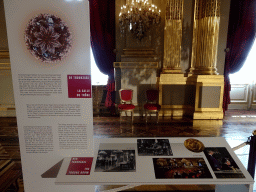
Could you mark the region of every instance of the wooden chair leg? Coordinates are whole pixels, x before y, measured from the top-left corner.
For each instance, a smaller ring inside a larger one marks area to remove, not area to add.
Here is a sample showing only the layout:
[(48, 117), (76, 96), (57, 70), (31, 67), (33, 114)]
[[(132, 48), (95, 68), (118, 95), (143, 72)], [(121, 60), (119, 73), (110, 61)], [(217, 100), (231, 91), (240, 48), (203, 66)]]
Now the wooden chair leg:
[(134, 116), (133, 118), (134, 115), (134, 112), (132, 110), (131, 112), (132, 120), (132, 125), (133, 123)]
[(121, 110), (120, 115), (120, 126), (121, 124), (122, 112)]
[(157, 118), (157, 125), (159, 121), (159, 115), (158, 111), (156, 112)]
[(146, 122), (147, 124), (147, 109), (145, 112)]

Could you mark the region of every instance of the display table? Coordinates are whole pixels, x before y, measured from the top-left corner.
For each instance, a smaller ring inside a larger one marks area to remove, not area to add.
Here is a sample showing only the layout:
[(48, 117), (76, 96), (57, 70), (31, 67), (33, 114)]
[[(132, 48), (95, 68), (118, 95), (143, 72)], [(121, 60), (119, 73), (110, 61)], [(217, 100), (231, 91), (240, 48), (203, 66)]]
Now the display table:
[[(215, 185), (215, 191), (220, 192), (225, 191), (240, 192), (247, 191), (252, 192), (254, 181), (243, 165), (237, 157), (224, 138), (220, 137), (203, 137), (195, 138), (203, 143), (205, 148), (202, 152), (193, 152), (187, 149), (184, 145), (184, 141), (190, 138), (124, 138), (94, 139), (95, 151), (92, 163), (86, 165), (88, 158), (75, 158), (69, 157), (65, 158), (55, 182), (55, 184), (74, 185), (74, 184), (91, 185), (127, 185), (126, 189), (138, 185), (162, 185)], [(163, 146), (164, 151), (160, 153), (154, 153), (154, 151), (147, 152), (149, 146), (152, 150), (156, 144), (156, 151), (161, 150), (161, 146)]]

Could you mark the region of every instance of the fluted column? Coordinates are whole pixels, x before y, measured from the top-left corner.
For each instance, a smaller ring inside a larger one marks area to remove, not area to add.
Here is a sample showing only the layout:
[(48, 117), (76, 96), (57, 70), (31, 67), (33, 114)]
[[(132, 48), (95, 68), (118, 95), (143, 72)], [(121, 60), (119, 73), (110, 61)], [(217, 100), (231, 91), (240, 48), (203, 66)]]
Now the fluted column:
[(166, 10), (165, 24), (164, 35), (164, 53), (163, 72), (166, 73), (181, 73), (180, 60), (181, 62), (181, 49), (182, 33), (182, 29), (183, 7), (183, 0), (169, 0), (167, 1)]
[(220, 13), (220, 0), (195, 0), (194, 20), (193, 29), (193, 39), (192, 52), (191, 67), (190, 71), (196, 75), (218, 75), (216, 65), (217, 59), (217, 55), (218, 37), (219, 33)]

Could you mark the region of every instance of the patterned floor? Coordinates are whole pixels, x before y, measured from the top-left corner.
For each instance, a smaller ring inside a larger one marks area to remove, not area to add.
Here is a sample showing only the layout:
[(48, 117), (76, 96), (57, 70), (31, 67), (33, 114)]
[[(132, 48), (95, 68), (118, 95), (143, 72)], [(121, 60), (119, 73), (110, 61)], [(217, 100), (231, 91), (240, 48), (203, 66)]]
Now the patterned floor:
[[(160, 120), (157, 125), (155, 116), (150, 119), (148, 124), (145, 123), (145, 119), (141, 117), (135, 117), (133, 125), (131, 121), (130, 117), (123, 117), (121, 123), (119, 117), (94, 117), (94, 121), (93, 125), (94, 131), (94, 137), (101, 138), (109, 137), (107, 138), (122, 137), (213, 137), (218, 136), (225, 137), (232, 148), (248, 140), (248, 137), (252, 135), (252, 131), (256, 129), (256, 111), (249, 111), (229, 110), (226, 114), (223, 120), (199, 120), (181, 119), (183, 120), (165, 118)], [(5, 148), (12, 158), (19, 162), (20, 156), (18, 146), (18, 140), (16, 118), (0, 118), (0, 142)], [(214, 190), (214, 186), (201, 186), (199, 187), (195, 185), (188, 189), (181, 186), (141, 186), (128, 191), (145, 191), (150, 190), (157, 191), (201, 191)], [(247, 166), (249, 147), (247, 146), (236, 151), (236, 153), (244, 165)], [(18, 181), (20, 187), (19, 192), (24, 192), (23, 186), (22, 177)], [(100, 191), (108, 188), (101, 186), (96, 186), (96, 191)]]
[(220, 136), (231, 139), (235, 140), (237, 139), (242, 140), (246, 140), (251, 134), (254, 129), (256, 129), (256, 111), (245, 111), (231, 110), (227, 112), (223, 120), (199, 120), (181, 119), (183, 120), (175, 119), (169, 119), (166, 117), (163, 119), (160, 118), (160, 121), (157, 125), (155, 116), (151, 118), (148, 124), (145, 123), (145, 119), (141, 117), (135, 117), (133, 126), (131, 123), (130, 117), (122, 117), (122, 120), (120, 124), (119, 117), (94, 117), (94, 135), (97, 137), (159, 137), (166, 136), (179, 137), (194, 136), (199, 137), (216, 136)]

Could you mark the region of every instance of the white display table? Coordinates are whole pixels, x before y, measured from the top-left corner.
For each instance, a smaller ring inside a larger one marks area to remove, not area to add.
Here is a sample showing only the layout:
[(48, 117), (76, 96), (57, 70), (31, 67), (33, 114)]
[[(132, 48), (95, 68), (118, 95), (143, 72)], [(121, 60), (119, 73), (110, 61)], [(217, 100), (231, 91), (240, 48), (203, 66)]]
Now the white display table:
[[(128, 185), (127, 188), (139, 185), (173, 185), (216, 185), (215, 191), (220, 192), (225, 191), (240, 192), (247, 191), (252, 192), (254, 181), (243, 165), (237, 157), (224, 138), (220, 137), (201, 137), (195, 138), (203, 143), (205, 147), (205, 151), (197, 153), (189, 151), (184, 145), (184, 141), (189, 138), (125, 138), (94, 139), (95, 151), (89, 175), (66, 175), (71, 161), (71, 157), (65, 158), (55, 182), (55, 184), (73, 185), (77, 184), (88, 185)], [(148, 150), (150, 142), (159, 143), (167, 140), (170, 144), (171, 150), (162, 152), (158, 149), (152, 152)], [(223, 163), (220, 169), (214, 167), (208, 154), (211, 150), (214, 152), (219, 163)], [(228, 159), (232, 164), (232, 169), (228, 170), (224, 164), (224, 159)], [(151, 142), (144, 141), (150, 139)], [(219, 162), (221, 158), (223, 162)], [(131, 163), (131, 158), (134, 163)]]

